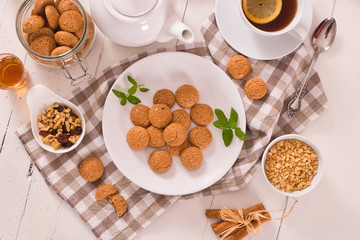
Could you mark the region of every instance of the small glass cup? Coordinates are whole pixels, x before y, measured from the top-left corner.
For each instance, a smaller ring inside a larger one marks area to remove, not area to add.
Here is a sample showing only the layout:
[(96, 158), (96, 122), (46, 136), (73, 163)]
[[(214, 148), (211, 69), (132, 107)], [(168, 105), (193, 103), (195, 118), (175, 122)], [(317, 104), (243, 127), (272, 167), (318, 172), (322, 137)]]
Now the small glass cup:
[(12, 54), (8, 53), (4, 53), (0, 54), (0, 89), (6, 90), (11, 89), (19, 89), (24, 87), (28, 81), (29, 80), (29, 76), (21, 60), (16, 56)]

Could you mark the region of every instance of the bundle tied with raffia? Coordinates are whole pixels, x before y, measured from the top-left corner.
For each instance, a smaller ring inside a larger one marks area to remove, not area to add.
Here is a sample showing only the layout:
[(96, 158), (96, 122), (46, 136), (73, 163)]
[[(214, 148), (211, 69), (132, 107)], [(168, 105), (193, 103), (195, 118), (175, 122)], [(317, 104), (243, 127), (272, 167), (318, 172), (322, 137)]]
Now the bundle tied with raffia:
[[(228, 238), (228, 240), (235, 240), (242, 239), (249, 234), (256, 235), (261, 231), (261, 225), (265, 222), (272, 220), (269, 212), (281, 211), (284, 209), (270, 211), (265, 209), (262, 203), (254, 206), (247, 209), (230, 209), (226, 208), (218, 209), (206, 209), (206, 217), (211, 218), (221, 219), (221, 221), (213, 224), (211, 226), (215, 234), (219, 235), (221, 240)], [(278, 220), (287, 217), (291, 212), (296, 202), (296, 200), (294, 204), (288, 213), (282, 217), (273, 220)]]

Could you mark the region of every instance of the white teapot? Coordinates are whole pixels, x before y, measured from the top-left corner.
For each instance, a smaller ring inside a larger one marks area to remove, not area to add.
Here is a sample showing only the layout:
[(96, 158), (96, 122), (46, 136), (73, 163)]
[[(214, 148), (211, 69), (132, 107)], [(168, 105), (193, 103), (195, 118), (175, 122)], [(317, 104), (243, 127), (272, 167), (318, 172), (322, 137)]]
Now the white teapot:
[(194, 42), (194, 36), (193, 31), (179, 20), (175, 13), (174, 6), (174, 0), (90, 0), (90, 8), (92, 16), (96, 24), (105, 35), (113, 41), (121, 45), (134, 47), (143, 46), (155, 42), (166, 42), (176, 38), (185, 43), (190, 43)]

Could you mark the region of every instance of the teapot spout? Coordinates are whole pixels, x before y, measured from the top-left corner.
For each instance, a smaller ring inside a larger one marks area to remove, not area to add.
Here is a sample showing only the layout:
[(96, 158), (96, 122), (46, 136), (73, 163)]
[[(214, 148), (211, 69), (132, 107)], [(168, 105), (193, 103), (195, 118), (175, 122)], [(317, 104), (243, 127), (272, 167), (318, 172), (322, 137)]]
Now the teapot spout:
[(176, 38), (185, 43), (193, 43), (195, 38), (195, 36), (191, 28), (186, 25), (180, 21), (180, 20), (174, 13), (166, 19), (166, 22), (162, 30), (159, 34), (156, 41), (161, 42), (167, 42), (171, 40), (172, 39)]

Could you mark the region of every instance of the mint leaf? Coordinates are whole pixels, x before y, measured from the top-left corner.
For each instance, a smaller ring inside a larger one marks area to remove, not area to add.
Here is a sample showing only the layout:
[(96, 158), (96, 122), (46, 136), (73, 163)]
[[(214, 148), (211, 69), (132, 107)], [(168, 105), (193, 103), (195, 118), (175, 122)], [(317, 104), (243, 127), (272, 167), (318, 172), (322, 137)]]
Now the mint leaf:
[(218, 119), (219, 120), (223, 122), (228, 122), (228, 120), (225, 115), (223, 111), (219, 109), (215, 109), (215, 113)]
[(215, 121), (213, 123), (214, 126), (220, 129), (230, 129), (230, 127), (225, 123), (219, 120)]
[(238, 116), (238, 115), (236, 111), (232, 108), (231, 107), (231, 111), (229, 120), (231, 123), (235, 123), (237, 126)]
[(233, 131), (230, 129), (224, 129), (222, 133), (223, 140), (226, 147), (227, 147), (231, 144), (233, 137)]
[(142, 87), (138, 89), (142, 92), (146, 92), (150, 90), (147, 88)]
[(138, 98), (132, 95), (129, 95), (127, 98), (127, 99), (131, 104), (136, 105), (139, 103), (141, 103), (141, 100)]
[(127, 101), (127, 98), (125, 97), (123, 98), (122, 98), (120, 102), (122, 106), (126, 105)]
[(137, 85), (133, 85), (129, 90), (128, 88), (128, 93), (131, 95), (135, 94), (137, 90)]
[(120, 99), (126, 98), (126, 94), (117, 90), (113, 89), (112, 88), (113, 93), (119, 98), (122, 98)]
[(130, 76), (128, 76), (128, 81), (134, 85), (138, 86), (137, 85), (137, 82)]
[(126, 94), (117, 90), (114, 89), (112, 90), (115, 95), (122, 100), (120, 102), (123, 106), (125, 105), (127, 101), (127, 97)]
[(135, 105), (142, 102), (141, 101), (141, 100), (135, 96), (134, 95), (137, 91), (138, 87), (141, 92), (148, 92), (149, 90), (148, 88), (144, 87), (146, 85), (142, 84), (138, 85), (138, 84), (131, 76), (127, 76), (128, 80), (132, 85), (128, 90), (127, 89), (128, 94), (125, 93), (114, 89), (112, 89), (113, 93), (119, 98), (121, 99), (120, 103), (124, 106), (128, 102), (129, 102)]
[(239, 139), (243, 141), (247, 139), (245, 134), (237, 124), (238, 120), (238, 114), (235, 109), (231, 108), (230, 116), (229, 120), (228, 120), (223, 111), (219, 109), (215, 109), (215, 113), (218, 118), (218, 120), (214, 121), (213, 124), (215, 127), (223, 130), (222, 133), (224, 144), (227, 148), (231, 143), (233, 138), (234, 132), (233, 134), (233, 129), (235, 130), (235, 134)]
[(233, 122), (229, 122), (229, 124), (227, 125), (229, 125), (231, 129), (236, 129), (237, 127), (237, 123)]
[(235, 129), (235, 133), (236, 135), (239, 139), (244, 141), (245, 139), (246, 141), (246, 137), (245, 133), (241, 130), (242, 129), (238, 127)]

